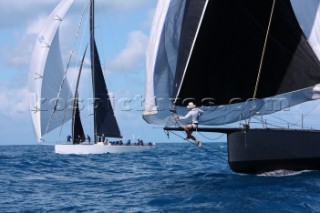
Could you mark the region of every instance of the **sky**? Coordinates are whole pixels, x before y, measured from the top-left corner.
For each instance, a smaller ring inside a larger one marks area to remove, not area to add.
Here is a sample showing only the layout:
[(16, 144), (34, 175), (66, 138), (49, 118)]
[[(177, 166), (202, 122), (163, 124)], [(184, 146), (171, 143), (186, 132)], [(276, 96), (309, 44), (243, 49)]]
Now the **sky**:
[[(148, 141), (156, 142), (164, 142), (181, 141), (180, 137), (172, 136), (169, 139), (160, 126), (154, 126), (146, 123), (142, 118), (142, 112), (139, 104), (144, 95), (145, 54), (151, 25), (157, 0), (136, 0), (132, 1), (122, 0), (96, 0), (96, 36), (105, 77), (109, 92), (115, 96), (116, 103), (114, 109), (122, 134), (126, 138), (141, 138)], [(23, 1), (1, 0), (0, 7), (0, 59), (0, 145), (12, 144), (19, 145), (37, 144), (32, 124), (28, 102), (28, 81), (29, 63), (36, 38), (48, 16), (61, 0), (33, 0)], [(60, 29), (60, 40), (63, 60), (66, 65), (75, 40), (75, 33), (77, 29), (83, 8), (84, 0), (77, 0), (68, 12)], [(48, 135), (45, 143), (49, 144), (65, 140), (66, 135), (70, 134), (70, 122)], [(89, 65), (87, 56), (80, 91), (84, 92), (84, 97), (91, 95), (86, 86), (90, 76)], [(83, 118), (85, 131), (92, 128), (92, 121), (88, 118)], [(67, 75), (69, 80), (74, 78), (75, 72)], [(127, 100), (132, 100), (129, 107), (123, 103)], [(75, 55), (79, 55), (79, 50), (75, 49)], [(82, 39), (81, 34), (78, 39)]]
[[(141, 100), (144, 96), (145, 54), (154, 12), (158, 0), (96, 0), (96, 37), (106, 81), (109, 92), (114, 95), (116, 101), (114, 107), (116, 117), (123, 136), (127, 139), (133, 137), (155, 142), (173, 142), (184, 141), (179, 137), (171, 134), (169, 139), (161, 127), (148, 124), (142, 119)], [(47, 17), (61, 0), (20, 0), (16, 1), (8, 0), (1, 0), (0, 5), (0, 124), (0, 145), (12, 144), (27, 145), (37, 143), (31, 119), (28, 101), (28, 76), (30, 59), (37, 35), (40, 31)], [(60, 40), (63, 60), (66, 65), (75, 40), (81, 41), (82, 35), (75, 37), (85, 0), (76, 0), (68, 13), (60, 29)], [(89, 57), (86, 57), (80, 88), (80, 98), (85, 98), (91, 95), (91, 91), (87, 89), (90, 82)], [(70, 122), (47, 136), (46, 143), (51, 144), (65, 140), (66, 136), (70, 134)], [(196, 137), (203, 141), (217, 142), (226, 141), (225, 135), (210, 133), (206, 134), (194, 133)], [(92, 122), (90, 117), (82, 114), (83, 123), (86, 132), (92, 132)], [(72, 63), (68, 77), (73, 87), (77, 69)], [(315, 110), (314, 105), (308, 105), (297, 110), (311, 112), (319, 112), (319, 109)], [(314, 119), (312, 128), (319, 127), (318, 120), (319, 116), (308, 116)], [(295, 125), (305, 125), (302, 118), (298, 115)], [(82, 50), (75, 48), (75, 58), (81, 58)], [(267, 121), (282, 122), (278, 117), (270, 116)], [(288, 117), (292, 118), (292, 108), (290, 112), (285, 111), (284, 120)], [(83, 111), (90, 115), (90, 107)], [(320, 102), (315, 106), (320, 109)], [(182, 138), (184, 133), (178, 133)], [(129, 105), (124, 103), (130, 100)]]

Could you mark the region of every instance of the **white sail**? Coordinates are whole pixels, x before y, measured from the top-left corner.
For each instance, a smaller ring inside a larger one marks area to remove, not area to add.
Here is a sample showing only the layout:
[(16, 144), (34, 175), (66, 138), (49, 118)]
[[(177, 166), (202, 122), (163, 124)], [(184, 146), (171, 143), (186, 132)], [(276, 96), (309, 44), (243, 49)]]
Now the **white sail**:
[(306, 1), (296, 0), (291, 0), (291, 3), (295, 13), (297, 19), (310, 45), (317, 56), (320, 61), (320, 33), (319, 35), (320, 29), (320, 0), (310, 0)]
[[(64, 17), (74, 0), (63, 0), (60, 3), (49, 16), (43, 28), (39, 34), (32, 54), (29, 73), (29, 102), (33, 124), (38, 141), (47, 133), (71, 119), (71, 111), (67, 109), (67, 103), (71, 93), (69, 85), (67, 81), (63, 82), (65, 72), (60, 51), (59, 36), (59, 27)], [(59, 98), (58, 104), (56, 105), (57, 98)]]
[(171, 1), (172, 0), (159, 0), (156, 11), (154, 17), (151, 31), (150, 36), (149, 44), (147, 50), (146, 57), (147, 55), (146, 62), (146, 74), (145, 97), (145, 109), (144, 114), (146, 115), (156, 113), (157, 109), (155, 101), (153, 81), (154, 75), (153, 71), (156, 63), (156, 59), (161, 35), (163, 30), (164, 24)]

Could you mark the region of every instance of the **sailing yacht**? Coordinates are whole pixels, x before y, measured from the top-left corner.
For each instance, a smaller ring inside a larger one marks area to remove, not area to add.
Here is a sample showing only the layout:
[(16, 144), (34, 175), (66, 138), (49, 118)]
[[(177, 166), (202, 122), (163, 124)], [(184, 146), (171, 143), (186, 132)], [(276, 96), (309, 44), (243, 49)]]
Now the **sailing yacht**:
[[(228, 154), (228, 162), (233, 172), (246, 173), (260, 173), (275, 170), (320, 170), (320, 131), (305, 122), (300, 126), (278, 119), (286, 125), (268, 122), (263, 116), (275, 116), (284, 110), (289, 114), (292, 107), (302, 107), (307, 103), (316, 107), (319, 101), (320, 65), (320, 0), (281, 0), (162, 0), (157, 3), (147, 56), (146, 67), (145, 109), (143, 116), (147, 123), (162, 125), (166, 131), (183, 131), (180, 125), (172, 120), (172, 112), (179, 114), (186, 114), (186, 106), (191, 100), (204, 111), (200, 118), (198, 132), (218, 132), (227, 134)], [(308, 115), (306, 110), (302, 111), (302, 115)]]
[[(69, 68), (64, 68), (61, 54), (59, 38), (59, 26), (62, 23), (67, 12), (75, 0), (62, 0), (49, 16), (42, 30), (38, 36), (33, 52), (30, 66), (29, 79), (30, 107), (32, 119), (37, 139), (43, 141), (45, 135), (72, 119), (72, 141), (68, 139), (72, 144), (55, 144), (55, 152), (61, 154), (92, 154), (111, 153), (132, 152), (149, 150), (155, 147), (154, 143), (142, 144), (143, 143), (119, 145), (123, 143), (112, 143), (104, 138), (116, 138), (121, 139), (122, 137), (111, 103), (101, 65), (97, 45), (95, 39), (94, 0), (87, 1), (90, 3), (90, 41), (91, 77), (92, 75), (93, 104), (94, 136), (92, 142), (85, 143), (87, 139), (81, 120), (79, 105), (79, 91), (78, 91), (82, 69), (87, 50), (86, 48), (83, 55), (77, 78), (75, 91), (73, 95), (70, 85), (66, 76)], [(72, 107), (66, 107), (66, 103), (72, 103)]]

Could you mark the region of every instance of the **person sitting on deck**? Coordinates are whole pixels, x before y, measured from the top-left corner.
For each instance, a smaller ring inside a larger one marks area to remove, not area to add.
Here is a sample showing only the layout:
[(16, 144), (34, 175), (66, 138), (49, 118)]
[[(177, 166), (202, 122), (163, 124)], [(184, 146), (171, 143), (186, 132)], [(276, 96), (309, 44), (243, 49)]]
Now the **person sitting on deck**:
[(196, 106), (193, 102), (189, 102), (187, 107), (190, 111), (184, 116), (175, 116), (174, 119), (177, 120), (184, 120), (190, 117), (192, 118), (191, 121), (191, 123), (189, 124), (184, 125), (184, 131), (185, 131), (187, 135), (186, 140), (191, 139), (200, 147), (201, 147), (201, 142), (195, 138), (192, 134), (192, 132), (198, 128), (198, 121), (201, 114), (205, 112), (198, 108), (196, 108)]
[(88, 144), (90, 144), (91, 140), (90, 136), (88, 134), (87, 137)]
[(126, 144), (127, 145), (131, 145), (131, 140), (129, 138)]
[(71, 143), (72, 136), (70, 135), (68, 135), (67, 138), (67, 143)]

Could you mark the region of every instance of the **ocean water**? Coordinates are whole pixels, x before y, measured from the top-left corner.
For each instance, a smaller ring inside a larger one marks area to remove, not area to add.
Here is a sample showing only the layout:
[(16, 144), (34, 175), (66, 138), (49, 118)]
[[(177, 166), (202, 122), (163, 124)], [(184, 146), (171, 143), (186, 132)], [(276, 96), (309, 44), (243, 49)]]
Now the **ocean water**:
[(111, 154), (79, 156), (75, 155), (59, 155), (54, 153), (54, 147), (41, 145), (27, 146), (0, 146), (0, 212), (149, 212), (266, 212), (320, 212), (320, 171), (307, 171), (294, 173), (283, 171), (259, 175), (246, 175), (233, 173), (229, 168), (227, 162), (227, 148), (225, 143), (204, 143), (202, 148), (198, 148), (187, 142), (180, 143), (160, 144), (152, 151), (124, 154)]

